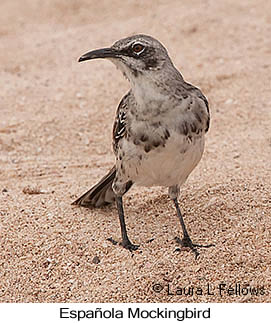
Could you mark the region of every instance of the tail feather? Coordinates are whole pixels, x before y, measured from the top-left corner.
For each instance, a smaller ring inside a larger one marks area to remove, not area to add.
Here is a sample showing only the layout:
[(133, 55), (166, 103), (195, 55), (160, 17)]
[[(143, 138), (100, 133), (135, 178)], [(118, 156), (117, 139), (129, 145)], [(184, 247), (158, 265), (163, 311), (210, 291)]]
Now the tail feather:
[(73, 205), (77, 205), (85, 207), (99, 207), (104, 206), (111, 203), (115, 201), (115, 195), (112, 188), (112, 184), (114, 180), (116, 174), (116, 170), (115, 165), (99, 182), (88, 191), (71, 204)]

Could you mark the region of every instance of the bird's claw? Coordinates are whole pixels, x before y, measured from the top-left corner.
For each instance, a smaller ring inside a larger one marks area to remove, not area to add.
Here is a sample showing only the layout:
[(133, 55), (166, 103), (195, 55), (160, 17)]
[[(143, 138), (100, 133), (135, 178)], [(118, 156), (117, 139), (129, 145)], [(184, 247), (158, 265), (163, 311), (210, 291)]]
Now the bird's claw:
[(124, 248), (129, 250), (131, 252), (137, 250), (139, 247), (139, 245), (136, 245), (132, 243), (129, 241), (123, 241), (121, 244)]
[(207, 248), (216, 246), (213, 244), (206, 245), (194, 244), (188, 235), (182, 238), (184, 239), (180, 239), (179, 237), (175, 237), (175, 241), (181, 245), (181, 246), (186, 248), (190, 248), (191, 250), (195, 255), (195, 259), (197, 259), (199, 256), (200, 255), (197, 249), (198, 248)]

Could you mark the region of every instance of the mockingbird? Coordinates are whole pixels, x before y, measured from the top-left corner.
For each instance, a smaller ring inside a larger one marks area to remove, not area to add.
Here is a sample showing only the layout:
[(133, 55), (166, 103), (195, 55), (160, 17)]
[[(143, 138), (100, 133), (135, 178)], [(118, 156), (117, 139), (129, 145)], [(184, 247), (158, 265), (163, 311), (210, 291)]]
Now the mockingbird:
[(88, 52), (79, 58), (79, 62), (99, 58), (105, 58), (111, 61), (120, 69), (131, 85), (131, 89), (122, 99), (118, 107), (113, 128), (113, 148), (116, 158), (116, 164), (97, 184), (73, 203), (85, 207), (99, 207), (116, 201), (120, 223), (122, 239), (122, 246), (130, 250), (136, 250), (139, 246), (133, 244), (128, 237), (124, 216), (122, 197), (134, 184), (145, 186), (168, 186), (169, 197), (173, 200), (183, 232), (183, 239), (175, 238), (182, 245), (188, 247), (198, 256), (197, 247), (211, 247), (192, 243), (186, 228), (177, 200), (180, 192), (180, 186), (185, 182), (189, 175), (199, 162), (202, 156), (204, 148), (204, 137), (209, 127), (209, 114), (208, 101), (199, 89), (185, 81), (180, 73), (173, 64), (165, 47), (157, 40), (147, 35), (135, 35), (115, 42), (112, 47), (99, 49)]

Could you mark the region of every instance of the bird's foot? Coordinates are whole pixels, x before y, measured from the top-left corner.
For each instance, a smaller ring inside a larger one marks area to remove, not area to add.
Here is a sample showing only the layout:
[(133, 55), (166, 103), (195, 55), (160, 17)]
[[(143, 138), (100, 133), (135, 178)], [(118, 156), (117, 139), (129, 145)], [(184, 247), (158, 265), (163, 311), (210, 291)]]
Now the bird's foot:
[(121, 244), (124, 248), (129, 250), (131, 252), (137, 250), (139, 247), (139, 245), (136, 245), (130, 242), (130, 240), (123, 240)]
[(207, 248), (216, 246), (213, 244), (206, 245), (194, 244), (188, 235), (182, 238), (184, 239), (180, 239), (179, 237), (175, 237), (175, 241), (180, 244), (181, 244), (181, 246), (186, 248), (190, 248), (191, 250), (195, 255), (195, 259), (197, 259), (199, 256), (200, 255), (197, 249), (198, 248)]
[[(139, 245), (135, 245), (130, 242), (130, 240), (125, 240), (120, 243), (119, 244), (125, 248), (126, 249), (127, 249), (132, 252), (133, 251), (137, 250), (139, 247)], [(109, 238), (106, 239), (106, 240), (111, 242), (113, 245), (117, 245), (119, 243), (111, 237)]]
[(106, 240), (111, 242), (113, 245), (117, 245), (119, 243), (111, 237), (109, 238), (106, 239)]

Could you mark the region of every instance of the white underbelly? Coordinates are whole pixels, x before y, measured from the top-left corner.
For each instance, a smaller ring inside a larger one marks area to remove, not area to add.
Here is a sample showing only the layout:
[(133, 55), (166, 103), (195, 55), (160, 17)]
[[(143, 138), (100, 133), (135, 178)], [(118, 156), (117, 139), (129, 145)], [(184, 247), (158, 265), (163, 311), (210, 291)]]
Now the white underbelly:
[[(146, 153), (142, 149), (142, 147), (134, 146), (128, 155), (125, 163), (126, 165), (126, 175), (136, 184), (142, 186), (165, 186), (167, 187), (177, 185), (182, 185), (186, 180), (189, 175), (199, 162), (202, 156), (204, 147), (204, 136), (195, 136), (194, 138), (190, 139), (182, 135), (176, 133), (168, 139), (164, 147), (158, 147)], [(140, 159), (137, 157), (141, 155)]]

